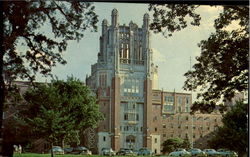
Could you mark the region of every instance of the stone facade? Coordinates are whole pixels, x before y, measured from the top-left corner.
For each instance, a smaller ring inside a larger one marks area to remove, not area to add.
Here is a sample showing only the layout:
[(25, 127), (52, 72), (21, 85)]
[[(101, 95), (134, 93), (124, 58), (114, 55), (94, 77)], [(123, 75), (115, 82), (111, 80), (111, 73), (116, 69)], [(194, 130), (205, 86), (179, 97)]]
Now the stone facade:
[(195, 147), (206, 147), (206, 135), (210, 133), (221, 124), (221, 115), (217, 113), (211, 114), (196, 114), (193, 116), (189, 114), (192, 101), (192, 94), (171, 92), (166, 92), (158, 90), (158, 66), (154, 65), (153, 60), (153, 54), (150, 44), (149, 19), (149, 15), (145, 14), (143, 18), (143, 24), (141, 28), (131, 21), (128, 26), (123, 25), (119, 25), (119, 16), (118, 11), (114, 9), (111, 15), (111, 24), (110, 26), (105, 18), (102, 22), (102, 34), (100, 38), (100, 49), (98, 55), (98, 62), (91, 66), (91, 75), (86, 77), (86, 84), (96, 93), (101, 112), (104, 113), (105, 119), (98, 127), (96, 136), (97, 142), (93, 144), (92, 148), (98, 148), (97, 152), (100, 153), (102, 148), (111, 147), (116, 151), (122, 148), (131, 148), (137, 150), (143, 147), (147, 147), (157, 154), (161, 153), (161, 145), (167, 138), (178, 137), (183, 138), (188, 137), (193, 142)]

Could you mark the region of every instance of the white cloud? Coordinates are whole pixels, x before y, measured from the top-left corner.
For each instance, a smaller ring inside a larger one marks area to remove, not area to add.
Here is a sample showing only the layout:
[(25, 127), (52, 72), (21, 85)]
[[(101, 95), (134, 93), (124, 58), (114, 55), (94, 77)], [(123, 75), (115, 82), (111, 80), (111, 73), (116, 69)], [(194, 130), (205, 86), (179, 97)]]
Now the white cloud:
[(166, 56), (165, 56), (156, 49), (154, 48), (152, 48), (153, 54), (153, 60), (155, 63), (166, 62), (167, 60), (166, 61)]

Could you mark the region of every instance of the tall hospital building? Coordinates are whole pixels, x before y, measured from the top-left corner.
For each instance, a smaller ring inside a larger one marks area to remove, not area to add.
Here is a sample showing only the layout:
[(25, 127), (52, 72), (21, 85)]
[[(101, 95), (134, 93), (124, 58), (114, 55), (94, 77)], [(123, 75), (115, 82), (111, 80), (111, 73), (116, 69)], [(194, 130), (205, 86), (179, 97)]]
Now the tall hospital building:
[(143, 147), (147, 147), (157, 154), (161, 154), (161, 144), (166, 140), (173, 137), (188, 138), (194, 142), (194, 146), (202, 148), (206, 143), (206, 137), (221, 124), (221, 115), (217, 113), (209, 114), (200, 114), (198, 113), (193, 116), (189, 114), (192, 101), (191, 94), (183, 93), (169, 92), (158, 90), (158, 67), (153, 62), (153, 54), (150, 43), (149, 18), (148, 14), (143, 15), (143, 25), (140, 27), (131, 21), (128, 26), (124, 25), (119, 25), (119, 15), (117, 10), (113, 9), (111, 16), (111, 25), (105, 18), (102, 22), (102, 33), (100, 37), (100, 49), (98, 55), (98, 62), (91, 66), (91, 75), (86, 77), (86, 84), (96, 93), (100, 107), (100, 111), (104, 114), (105, 120), (101, 122), (98, 128), (92, 138), (88, 145), (93, 148), (97, 148), (96, 151), (100, 153), (102, 148), (113, 148), (116, 152), (121, 148), (131, 148), (137, 150)]

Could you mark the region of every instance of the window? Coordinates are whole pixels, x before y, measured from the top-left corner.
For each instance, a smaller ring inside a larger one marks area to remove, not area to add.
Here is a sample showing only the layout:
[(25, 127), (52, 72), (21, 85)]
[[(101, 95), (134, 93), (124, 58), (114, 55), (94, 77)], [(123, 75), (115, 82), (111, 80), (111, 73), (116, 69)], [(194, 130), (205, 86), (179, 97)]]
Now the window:
[(196, 126), (193, 126), (193, 129), (196, 129)]
[(157, 131), (157, 127), (156, 126), (155, 131)]
[(195, 138), (195, 134), (193, 134), (193, 138)]
[(166, 137), (166, 134), (163, 134), (163, 137)]
[(141, 133), (143, 131), (143, 127), (141, 127)]
[(181, 105), (182, 103), (182, 97), (178, 97), (178, 104)]
[(120, 131), (122, 131), (122, 126), (120, 126)]
[(174, 100), (174, 97), (172, 96), (165, 96), (165, 100), (167, 104), (173, 104)]
[(163, 128), (166, 128), (166, 124), (163, 124)]
[(124, 114), (124, 120), (128, 120), (128, 114)]
[(106, 141), (106, 137), (104, 135), (103, 137), (103, 141)]
[(165, 105), (164, 104), (163, 109), (165, 112), (169, 111), (173, 111), (174, 109), (174, 108), (173, 104), (169, 105)]
[(157, 143), (157, 138), (155, 138), (155, 143)]
[(178, 106), (178, 111), (181, 112), (181, 106)]
[(187, 96), (186, 100), (186, 104), (189, 104), (189, 98)]
[(188, 115), (186, 118), (187, 122), (189, 119)]
[(210, 130), (210, 127), (207, 127), (207, 130)]
[(188, 129), (188, 125), (186, 125), (186, 129)]
[(180, 129), (181, 127), (179, 124), (178, 128)]

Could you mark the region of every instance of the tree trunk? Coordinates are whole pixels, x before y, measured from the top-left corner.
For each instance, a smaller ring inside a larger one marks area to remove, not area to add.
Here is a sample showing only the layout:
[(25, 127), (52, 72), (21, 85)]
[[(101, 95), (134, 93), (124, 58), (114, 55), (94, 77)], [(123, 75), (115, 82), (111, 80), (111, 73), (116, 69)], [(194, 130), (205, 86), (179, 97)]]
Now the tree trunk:
[(53, 151), (53, 141), (51, 144), (51, 157), (53, 157), (54, 156)]
[(3, 70), (3, 58), (5, 51), (4, 53), (3, 42), (3, 3), (1, 0), (0, 5), (0, 33), (1, 31), (0, 36), (0, 155), (2, 155), (3, 151), (2, 149), (3, 145), (3, 128), (2, 130), (3, 122), (3, 113), (4, 97), (4, 87)]
[(63, 137), (61, 145), (63, 150), (64, 148), (64, 139)]

